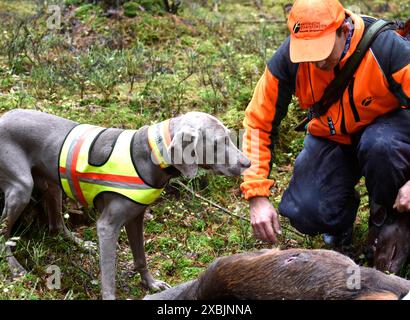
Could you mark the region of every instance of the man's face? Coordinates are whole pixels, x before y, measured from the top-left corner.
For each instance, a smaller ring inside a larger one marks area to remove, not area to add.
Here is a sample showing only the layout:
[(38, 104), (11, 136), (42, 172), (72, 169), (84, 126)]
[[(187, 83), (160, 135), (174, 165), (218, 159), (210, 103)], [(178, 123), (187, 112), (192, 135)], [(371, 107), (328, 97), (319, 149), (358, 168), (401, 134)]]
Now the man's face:
[(313, 62), (314, 65), (318, 68), (324, 71), (332, 71), (336, 66), (339, 62), (344, 49), (347, 37), (347, 34), (348, 30), (343, 29), (340, 35), (336, 34), (336, 38), (334, 47), (329, 57), (324, 60)]

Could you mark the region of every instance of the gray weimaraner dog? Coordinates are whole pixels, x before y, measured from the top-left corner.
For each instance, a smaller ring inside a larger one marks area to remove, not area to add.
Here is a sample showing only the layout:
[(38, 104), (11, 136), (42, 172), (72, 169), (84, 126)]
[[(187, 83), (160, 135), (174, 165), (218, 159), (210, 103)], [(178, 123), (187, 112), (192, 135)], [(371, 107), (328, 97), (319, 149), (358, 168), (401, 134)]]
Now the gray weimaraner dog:
[[(59, 166), (60, 153), (66, 137), (79, 124), (73, 121), (45, 113), (29, 110), (13, 110), (0, 117), (0, 187), (5, 195), (5, 204), (1, 219), (2, 246), (6, 249), (8, 263), (15, 274), (25, 271), (12, 254), (11, 249), (5, 242), (11, 235), (13, 225), (29, 202), (34, 187), (44, 193), (44, 207), (48, 215), (50, 231), (61, 232), (77, 243), (81, 242), (68, 231), (64, 224), (62, 216), (62, 190), (60, 185)], [(240, 175), (251, 163), (233, 143), (229, 136), (229, 130), (213, 116), (199, 112), (190, 112), (169, 120), (168, 128), (170, 142), (162, 152), (169, 162), (169, 167), (163, 169), (154, 161), (148, 141), (149, 127), (145, 126), (136, 131), (131, 141), (131, 157), (141, 179), (148, 185), (159, 189), (164, 187), (171, 178), (182, 174), (188, 177), (194, 177), (199, 166), (229, 176)], [(144, 249), (143, 218), (147, 205), (138, 203), (114, 192), (102, 192), (95, 197), (94, 205), (101, 213), (97, 223), (97, 230), (99, 242), (102, 294), (103, 299), (115, 299), (115, 281), (116, 247), (121, 226), (125, 226), (133, 256), (136, 270), (140, 272), (143, 283), (149, 288), (155, 290), (163, 290), (169, 287), (166, 283), (154, 279), (147, 268)], [(103, 131), (95, 139), (89, 152), (89, 162), (103, 164), (109, 158), (115, 143), (124, 130), (112, 128)], [(229, 154), (229, 161), (202, 161), (198, 161), (198, 156), (207, 150), (217, 150), (215, 157), (226, 159)], [(186, 148), (193, 161), (177, 156), (185, 153)]]

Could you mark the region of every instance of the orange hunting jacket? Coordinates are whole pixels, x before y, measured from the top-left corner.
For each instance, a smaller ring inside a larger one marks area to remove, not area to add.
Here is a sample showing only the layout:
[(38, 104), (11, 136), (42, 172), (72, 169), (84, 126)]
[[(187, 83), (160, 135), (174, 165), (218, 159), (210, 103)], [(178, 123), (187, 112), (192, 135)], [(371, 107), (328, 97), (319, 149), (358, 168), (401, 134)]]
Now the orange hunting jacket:
[[(289, 59), (289, 36), (276, 52), (267, 64), (266, 68), (255, 89), (253, 97), (245, 112), (244, 126), (245, 130), (243, 148), (244, 152), (252, 162), (252, 166), (245, 173), (241, 189), (246, 200), (256, 196), (269, 196), (274, 181), (269, 178), (273, 146), (272, 139), (277, 134), (277, 130), (282, 119), (286, 116), (291, 97), (295, 94), (302, 109), (307, 109), (320, 99), (326, 87), (335, 76), (335, 71), (326, 72), (317, 68), (311, 63), (304, 63), (294, 64)], [(381, 33), (373, 43), (363, 59), (342, 98), (336, 103), (332, 105), (326, 114), (318, 119), (314, 118), (308, 125), (307, 130), (311, 135), (322, 137), (344, 144), (350, 144), (350, 135), (358, 131), (372, 122), (379, 116), (401, 107), (398, 98), (389, 90), (389, 86), (386, 76), (391, 77), (398, 84), (402, 94), (410, 98), (410, 43), (393, 30), (389, 30)], [(346, 10), (347, 14), (351, 17), (355, 26), (349, 50), (339, 63), (339, 70), (343, 67), (347, 59), (352, 55), (364, 33), (364, 18)], [(337, 134), (331, 135), (327, 118), (331, 117)], [(255, 142), (255, 138), (259, 139), (255, 148)]]

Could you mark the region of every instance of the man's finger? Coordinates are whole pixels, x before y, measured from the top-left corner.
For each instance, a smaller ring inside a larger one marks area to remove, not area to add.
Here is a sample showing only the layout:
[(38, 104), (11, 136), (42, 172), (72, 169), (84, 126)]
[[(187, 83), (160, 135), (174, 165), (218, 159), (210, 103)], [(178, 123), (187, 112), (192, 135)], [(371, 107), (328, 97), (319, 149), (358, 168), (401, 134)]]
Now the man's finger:
[(397, 210), (400, 214), (401, 213), (404, 211), (404, 207), (400, 204), (400, 200), (397, 198), (393, 206), (393, 209)]
[(265, 230), (261, 224), (259, 224), (255, 226), (254, 230), (254, 234), (256, 238), (262, 241), (267, 241), (267, 236), (265, 232)]
[(266, 241), (270, 243), (276, 243), (277, 241), (277, 239), (271, 222), (268, 222), (264, 224), (264, 232), (266, 236)]
[(393, 210), (394, 209), (398, 210), (399, 206), (399, 195), (398, 195), (395, 200), (395, 202), (393, 206)]
[(280, 224), (277, 214), (275, 214), (274, 216), (273, 214), (272, 220), (274, 229), (277, 234), (282, 234), (281, 227), (280, 229)]
[(255, 223), (252, 224), (253, 232), (253, 233), (255, 237), (256, 238), (260, 240), (264, 240), (261, 238), (265, 236), (263, 234), (264, 232), (263, 228), (261, 228), (260, 224), (255, 222)]

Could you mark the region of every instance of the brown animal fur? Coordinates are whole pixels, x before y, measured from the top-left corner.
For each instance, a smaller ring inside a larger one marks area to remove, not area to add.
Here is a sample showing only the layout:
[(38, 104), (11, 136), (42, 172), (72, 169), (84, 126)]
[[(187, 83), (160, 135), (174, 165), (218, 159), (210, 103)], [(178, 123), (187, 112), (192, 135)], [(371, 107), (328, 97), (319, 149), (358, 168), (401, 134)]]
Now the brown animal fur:
[[(198, 279), (147, 297), (146, 299), (247, 299), (253, 300), (268, 299), (399, 299), (410, 291), (410, 281), (391, 275), (387, 275), (377, 270), (364, 267), (360, 267), (349, 258), (335, 251), (325, 250), (290, 249), (288, 250), (265, 250), (252, 253), (240, 254), (219, 258), (204, 271)], [(353, 271), (360, 276), (360, 289), (349, 288), (348, 283)]]
[(369, 223), (368, 243), (373, 255), (373, 263), (376, 268), (381, 271), (387, 271), (391, 273), (399, 274), (403, 266), (406, 265), (410, 258), (410, 215), (399, 213), (393, 209), (388, 210), (383, 207), (377, 205), (372, 207), (371, 212), (371, 217)]
[(360, 296), (355, 300), (398, 300), (398, 296), (396, 294), (389, 292), (378, 292), (377, 293), (373, 293), (365, 294)]

